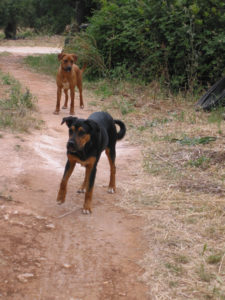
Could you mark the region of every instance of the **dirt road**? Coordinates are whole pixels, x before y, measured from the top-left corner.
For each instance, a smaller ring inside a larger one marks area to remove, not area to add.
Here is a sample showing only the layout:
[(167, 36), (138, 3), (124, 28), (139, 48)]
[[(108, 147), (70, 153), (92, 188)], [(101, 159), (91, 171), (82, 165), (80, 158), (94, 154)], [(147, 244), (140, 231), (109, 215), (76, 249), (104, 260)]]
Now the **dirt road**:
[[(66, 152), (67, 130), (66, 126), (59, 126), (62, 118), (70, 112), (63, 110), (59, 116), (53, 115), (56, 97), (56, 86), (53, 78), (34, 73), (22, 67), (20, 55), (0, 56), (0, 69), (4, 72), (8, 72), (30, 89), (31, 93), (37, 97), (40, 117), (45, 123), (42, 129), (34, 131), (31, 135), (21, 134), (2, 133), (0, 152), (1, 167), (0, 176), (0, 299), (31, 300), (37, 299), (46, 300), (64, 299), (69, 300), (118, 300), (122, 299), (135, 300), (151, 299), (147, 296), (147, 288), (140, 279), (144, 271), (139, 265), (139, 261), (143, 257), (146, 247), (142, 229), (144, 225), (144, 220), (121, 209), (115, 205), (123, 195), (123, 180), (129, 176), (132, 185), (132, 169), (135, 173), (135, 161), (133, 157), (138, 157), (139, 153), (136, 149), (132, 148), (126, 140), (117, 143), (117, 193), (113, 195), (107, 194), (107, 189), (109, 170), (107, 159), (103, 154), (98, 167), (93, 199), (93, 215), (82, 215), (81, 210), (84, 196), (76, 193), (84, 174), (84, 169), (78, 166), (70, 179), (66, 203), (61, 206), (56, 206), (56, 196), (66, 160)], [(87, 94), (84, 92), (85, 110), (80, 110), (76, 100), (76, 116), (87, 117), (91, 111), (87, 106)]]

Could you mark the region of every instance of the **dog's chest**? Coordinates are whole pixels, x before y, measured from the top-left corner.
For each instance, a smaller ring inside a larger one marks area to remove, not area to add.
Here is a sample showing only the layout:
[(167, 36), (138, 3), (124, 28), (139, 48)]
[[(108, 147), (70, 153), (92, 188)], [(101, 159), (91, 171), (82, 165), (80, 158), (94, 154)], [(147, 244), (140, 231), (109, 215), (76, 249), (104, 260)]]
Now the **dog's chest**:
[(69, 89), (70, 86), (68, 81), (64, 81), (62, 82), (63, 88), (64, 89)]

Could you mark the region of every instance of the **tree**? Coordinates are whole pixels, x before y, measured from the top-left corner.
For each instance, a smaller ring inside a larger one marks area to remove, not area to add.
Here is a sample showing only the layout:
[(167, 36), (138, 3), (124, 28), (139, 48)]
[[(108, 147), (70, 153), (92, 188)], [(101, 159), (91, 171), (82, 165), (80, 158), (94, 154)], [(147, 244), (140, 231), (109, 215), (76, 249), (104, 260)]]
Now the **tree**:
[(32, 2), (29, 0), (1, 0), (0, 5), (0, 27), (4, 28), (5, 37), (10, 39), (11, 38), (16, 38), (16, 34), (17, 28), (20, 25), (24, 26), (28, 24), (28, 21), (33, 12)]

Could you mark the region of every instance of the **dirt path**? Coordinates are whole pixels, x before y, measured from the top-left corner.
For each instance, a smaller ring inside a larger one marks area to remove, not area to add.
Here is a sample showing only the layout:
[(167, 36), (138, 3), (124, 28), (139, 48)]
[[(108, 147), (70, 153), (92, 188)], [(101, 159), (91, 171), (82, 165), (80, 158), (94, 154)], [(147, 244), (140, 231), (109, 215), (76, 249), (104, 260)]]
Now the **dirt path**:
[[(0, 56), (0, 69), (11, 74), (25, 86), (37, 97), (40, 111), (40, 116), (45, 122), (44, 128), (29, 135), (16, 135), (3, 133), (1, 140), (0, 157), (1, 162), (0, 177), (0, 225), (1, 229), (0, 240), (0, 299), (79, 300), (117, 300), (121, 299), (138, 300), (149, 299), (146, 286), (139, 280), (144, 271), (138, 263), (144, 254), (146, 245), (142, 230), (144, 222), (141, 218), (130, 214), (114, 205), (123, 195), (123, 179), (132, 174), (127, 174), (128, 163), (135, 171), (135, 162), (132, 157), (137, 157), (138, 152), (125, 141), (119, 142), (117, 146), (117, 181), (118, 189), (115, 195), (107, 195), (107, 188), (109, 172), (107, 160), (104, 154), (99, 163), (93, 199), (93, 212), (91, 216), (82, 215), (81, 211), (83, 196), (76, 193), (84, 175), (84, 169), (78, 166), (70, 179), (66, 203), (61, 206), (56, 206), (56, 196), (66, 160), (65, 149), (67, 137), (67, 126), (60, 126), (61, 118), (68, 115), (68, 111), (62, 111), (58, 117), (52, 114), (55, 106), (56, 88), (54, 80), (46, 76), (30, 72), (21, 65), (21, 56)], [(91, 113), (86, 104), (85, 110), (80, 110), (76, 100), (76, 115), (86, 117)]]

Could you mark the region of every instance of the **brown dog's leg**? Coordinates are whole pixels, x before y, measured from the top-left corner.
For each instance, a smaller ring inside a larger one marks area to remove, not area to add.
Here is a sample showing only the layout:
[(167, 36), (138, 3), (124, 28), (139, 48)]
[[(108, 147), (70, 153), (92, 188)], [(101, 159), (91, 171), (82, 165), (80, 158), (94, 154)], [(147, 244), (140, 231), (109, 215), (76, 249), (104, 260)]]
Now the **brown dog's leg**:
[(72, 115), (74, 115), (74, 106), (75, 92), (75, 88), (73, 87), (70, 91), (71, 98), (70, 113)]
[(80, 108), (83, 109), (84, 107), (83, 99), (82, 90), (82, 86), (79, 86), (78, 89), (79, 89), (80, 99)]
[(108, 158), (110, 166), (110, 180), (108, 188), (108, 192), (110, 193), (114, 193), (116, 189), (115, 176), (116, 172), (115, 159), (115, 155), (113, 150), (109, 151), (111, 150), (108, 148), (106, 148), (105, 152)]
[(64, 91), (65, 95), (65, 102), (62, 108), (62, 109), (66, 109), (68, 106), (68, 90), (65, 89)]
[(55, 109), (54, 114), (59, 114), (60, 108), (60, 103), (61, 99), (62, 89), (58, 87), (57, 90), (57, 96), (56, 111)]
[(57, 198), (57, 203), (60, 204), (64, 203), (65, 201), (66, 194), (67, 188), (67, 184), (70, 177), (74, 169), (76, 163), (75, 162), (71, 162), (68, 160), (66, 164), (64, 174), (61, 182), (60, 187)]

